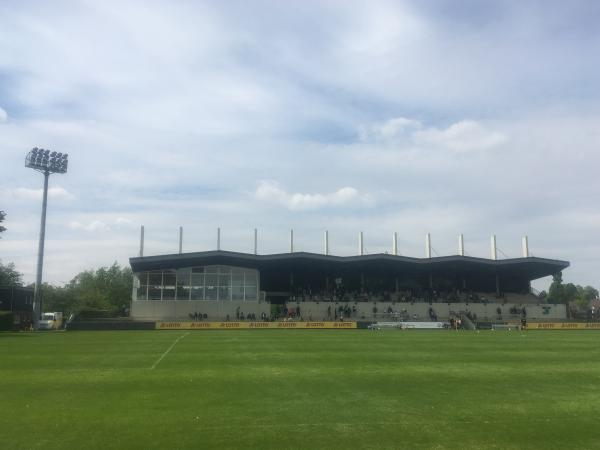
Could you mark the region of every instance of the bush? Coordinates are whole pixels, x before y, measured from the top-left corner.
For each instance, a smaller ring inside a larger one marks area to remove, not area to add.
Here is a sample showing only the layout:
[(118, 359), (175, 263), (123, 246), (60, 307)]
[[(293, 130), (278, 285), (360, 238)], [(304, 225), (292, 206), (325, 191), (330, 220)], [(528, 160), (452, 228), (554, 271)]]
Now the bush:
[(12, 313), (10, 312), (4, 312), (0, 311), (0, 331), (9, 331), (13, 329), (14, 323), (14, 317)]

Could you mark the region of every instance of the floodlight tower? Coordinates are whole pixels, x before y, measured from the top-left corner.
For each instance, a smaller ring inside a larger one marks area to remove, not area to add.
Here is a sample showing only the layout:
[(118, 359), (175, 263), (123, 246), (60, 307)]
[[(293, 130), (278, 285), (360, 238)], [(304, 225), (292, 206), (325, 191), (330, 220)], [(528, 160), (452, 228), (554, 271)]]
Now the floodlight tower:
[(42, 312), (42, 275), (45, 237), (45, 230), (47, 203), (48, 183), (50, 174), (55, 173), (66, 173), (68, 164), (68, 154), (58, 153), (54, 151), (34, 147), (27, 155), (25, 159), (25, 166), (36, 170), (44, 175), (44, 184), (42, 210), (39, 241), (37, 266), (36, 281), (35, 285), (33, 311), (35, 328), (38, 329), (38, 321)]

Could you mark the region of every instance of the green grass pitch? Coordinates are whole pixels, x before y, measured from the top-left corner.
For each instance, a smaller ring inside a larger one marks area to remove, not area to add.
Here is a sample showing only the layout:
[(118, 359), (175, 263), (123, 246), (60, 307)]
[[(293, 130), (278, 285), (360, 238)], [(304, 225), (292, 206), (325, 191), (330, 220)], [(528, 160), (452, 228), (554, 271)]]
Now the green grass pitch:
[(572, 331), (501, 332), (322, 330), (219, 330), (213, 331), (163, 331), (0, 333), (0, 449), (112, 448), (141, 449), (251, 448), (263, 449), (402, 448), (515, 448), (600, 448), (600, 331)]

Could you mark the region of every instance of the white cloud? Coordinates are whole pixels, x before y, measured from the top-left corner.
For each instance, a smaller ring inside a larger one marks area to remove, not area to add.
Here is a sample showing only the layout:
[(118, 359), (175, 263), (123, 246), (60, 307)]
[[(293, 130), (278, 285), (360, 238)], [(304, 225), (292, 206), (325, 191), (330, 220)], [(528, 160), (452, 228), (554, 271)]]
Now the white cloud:
[(101, 221), (96, 220), (85, 224), (77, 221), (73, 221), (68, 224), (68, 227), (74, 230), (81, 230), (89, 232), (105, 232), (110, 230), (110, 226)]
[(131, 219), (120, 217), (118, 217), (114, 222), (116, 226), (120, 226), (129, 227), (133, 225), (133, 221)]
[(5, 122), (7, 120), (8, 116), (7, 112), (1, 107), (0, 108), (0, 123), (3, 122)]
[(453, 124), (443, 130), (433, 127), (425, 127), (420, 121), (404, 117), (396, 117), (383, 122), (358, 126), (360, 142), (385, 144), (386, 143), (403, 144), (407, 147), (426, 148), (444, 148), (460, 153), (487, 150), (506, 142), (506, 136), (501, 133), (489, 130), (480, 123), (473, 120), (463, 120)]
[(446, 148), (459, 152), (470, 152), (474, 151), (487, 150), (497, 146), (505, 142), (507, 137), (501, 133), (488, 130), (479, 123), (472, 120), (464, 120), (453, 124), (447, 128), (442, 130), (431, 128), (415, 131), (414, 138), (415, 143), (426, 146), (431, 145), (439, 147)]
[(415, 130), (421, 129), (422, 125), (418, 120), (411, 119), (403, 117), (397, 117), (378, 124), (364, 125), (359, 127), (359, 137), (361, 141), (386, 141), (393, 140)]
[(355, 188), (351, 187), (343, 187), (331, 193), (321, 194), (289, 193), (282, 188), (277, 182), (264, 180), (259, 183), (254, 195), (256, 199), (272, 203), (276, 203), (281, 205), (292, 211), (309, 210), (315, 210), (330, 206), (343, 206), (348, 205), (354, 202), (364, 202), (370, 200), (365, 196), (361, 196)]
[(79, 230), (89, 232), (105, 232), (113, 230), (127, 230), (135, 228), (134, 223), (131, 219), (119, 216), (113, 219), (109, 218), (102, 220), (95, 219), (90, 221), (80, 220), (76, 220), (69, 222), (68, 227), (73, 230)]
[[(18, 200), (41, 200), (43, 195), (43, 189), (16, 188), (6, 191), (6, 195), (7, 194)], [(75, 198), (75, 196), (62, 187), (58, 186), (48, 188), (48, 196), (50, 199), (65, 200), (71, 200)]]

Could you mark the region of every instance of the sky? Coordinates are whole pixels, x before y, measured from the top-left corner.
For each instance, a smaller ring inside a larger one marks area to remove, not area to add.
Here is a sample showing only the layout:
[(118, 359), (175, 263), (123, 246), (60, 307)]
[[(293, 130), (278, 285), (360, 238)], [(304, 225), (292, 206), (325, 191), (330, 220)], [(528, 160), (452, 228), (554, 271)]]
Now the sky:
[[(124, 264), (139, 251), (139, 225), (146, 229), (145, 255), (177, 253), (179, 225), (184, 229), (184, 252), (215, 250), (217, 227), (221, 227), (221, 249), (251, 253), (254, 227), (258, 229), (259, 254), (289, 251), (289, 229), (294, 229), (296, 251), (323, 252), (323, 232), (329, 230), (331, 254), (356, 255), (358, 231), (363, 231), (366, 254), (391, 252), (392, 234), (397, 231), (400, 254), (423, 258), (425, 233), (431, 233), (433, 256), (457, 254), (457, 234), (464, 233), (466, 255), (490, 258), (490, 235), (496, 235), (499, 259), (521, 257), (521, 236), (528, 235), (531, 255), (571, 261), (564, 281), (599, 287), (600, 101), (600, 1), (478, 1), (474, 0), (364, 1), (56, 1), (4, 0), (0, 2), (0, 209), (7, 212), (0, 244), (0, 261), (15, 263), (27, 282), (34, 281), (41, 206), (42, 175), (23, 166), (26, 153), (35, 146), (70, 154), (68, 173), (50, 177), (44, 279), (58, 286), (71, 280), (78, 272), (116, 263)], [(533, 285), (545, 290), (550, 281), (545, 277)]]

